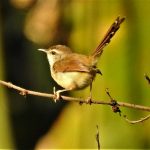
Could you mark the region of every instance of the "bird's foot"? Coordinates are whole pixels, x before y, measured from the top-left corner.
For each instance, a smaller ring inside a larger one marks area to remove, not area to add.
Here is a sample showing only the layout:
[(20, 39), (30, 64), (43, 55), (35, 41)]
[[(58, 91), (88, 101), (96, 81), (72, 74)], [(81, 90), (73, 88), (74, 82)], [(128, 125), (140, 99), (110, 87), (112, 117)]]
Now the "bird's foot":
[(90, 95), (86, 100), (87, 104), (90, 104), (91, 106), (92, 102), (92, 97)]
[(61, 97), (59, 89), (57, 92), (55, 86), (53, 89), (54, 97), (53, 98), (55, 103), (59, 100), (60, 100)]

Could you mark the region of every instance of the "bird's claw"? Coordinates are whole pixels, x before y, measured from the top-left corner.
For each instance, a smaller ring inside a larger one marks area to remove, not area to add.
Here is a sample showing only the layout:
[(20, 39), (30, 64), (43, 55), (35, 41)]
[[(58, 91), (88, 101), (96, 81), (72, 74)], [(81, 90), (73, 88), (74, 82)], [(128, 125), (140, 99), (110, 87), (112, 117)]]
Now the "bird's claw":
[(59, 99), (60, 101), (60, 99), (61, 95), (60, 97), (60, 92), (55, 90), (57, 89), (54, 87), (53, 89), (54, 97), (53, 97), (55, 104)]
[(86, 101), (88, 105), (89, 103), (91, 105), (92, 104), (92, 100), (91, 96), (89, 96)]

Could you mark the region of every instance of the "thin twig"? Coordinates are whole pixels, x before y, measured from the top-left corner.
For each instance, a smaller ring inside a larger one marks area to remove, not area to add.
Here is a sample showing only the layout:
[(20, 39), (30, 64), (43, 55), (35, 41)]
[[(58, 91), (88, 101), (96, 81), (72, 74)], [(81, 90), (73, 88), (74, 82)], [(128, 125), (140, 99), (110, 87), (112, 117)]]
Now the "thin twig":
[(105, 89), (106, 93), (112, 102), (113, 99), (114, 100), (110, 94), (110, 93), (108, 88)]
[(108, 88), (106, 88), (106, 94), (109, 96), (112, 108), (113, 112), (118, 113), (119, 113), (120, 117), (121, 115), (121, 111), (119, 107), (118, 102), (111, 96)]
[(125, 114), (124, 116), (125, 120), (129, 123), (134, 124), (146, 121), (147, 120), (150, 118), (150, 113), (148, 116), (141, 118), (138, 120), (129, 120)]
[(99, 132), (99, 128), (97, 124), (96, 128), (97, 127), (96, 139), (98, 150), (100, 150), (100, 144), (99, 137), (100, 139)]
[[(0, 80), (0, 84), (8, 87), (9, 88), (15, 89), (16, 90), (20, 92), (18, 93), (25, 96), (29, 95), (33, 95), (36, 96), (50, 98), (47, 100), (52, 100), (56, 97), (55, 96), (54, 94), (43, 93), (35, 91), (28, 90), (24, 88), (17, 86), (9, 82), (7, 82)], [(128, 103), (123, 102), (119, 102), (117, 101), (118, 106), (121, 107), (127, 107), (129, 108), (141, 110), (150, 112), (150, 107), (146, 106), (139, 105)], [(66, 96), (61, 96), (61, 99), (66, 101), (70, 101), (84, 103), (88, 104), (88, 103), (85, 99), (79, 98), (70, 97)], [(112, 102), (111, 102), (108, 100), (103, 101), (99, 100), (93, 100), (92, 99), (91, 104), (99, 104), (108, 105), (112, 106)], [(50, 99), (51, 98), (53, 99)]]
[[(110, 93), (108, 87), (106, 90), (106, 93), (109, 97), (112, 104), (112, 108), (113, 112), (117, 113), (118, 111), (120, 116), (121, 116), (121, 111), (116, 100), (113, 98), (112, 97)], [(128, 123), (134, 124), (146, 121), (147, 120), (150, 118), (150, 115), (147, 116), (143, 118), (141, 118), (138, 120), (129, 120), (126, 115), (123, 115), (123, 116)]]

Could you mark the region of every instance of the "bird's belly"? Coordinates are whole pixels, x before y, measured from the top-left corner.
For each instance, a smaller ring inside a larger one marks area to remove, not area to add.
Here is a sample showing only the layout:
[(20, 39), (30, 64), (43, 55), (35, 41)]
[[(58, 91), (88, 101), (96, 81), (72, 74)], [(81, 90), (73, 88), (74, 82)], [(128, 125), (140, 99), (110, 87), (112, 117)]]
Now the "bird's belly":
[(53, 79), (61, 86), (66, 89), (72, 89), (70, 90), (76, 89), (80, 89), (84, 88), (90, 84), (92, 80), (92, 75), (88, 73), (84, 72), (60, 72), (58, 73), (52, 74)]

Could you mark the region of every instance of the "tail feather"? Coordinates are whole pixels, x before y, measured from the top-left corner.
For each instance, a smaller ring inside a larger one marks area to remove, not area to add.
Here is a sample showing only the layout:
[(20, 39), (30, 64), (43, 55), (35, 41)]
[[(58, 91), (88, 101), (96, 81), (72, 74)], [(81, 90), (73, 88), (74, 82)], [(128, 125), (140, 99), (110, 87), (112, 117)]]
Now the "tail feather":
[(101, 55), (103, 51), (103, 48), (110, 43), (111, 39), (115, 34), (116, 32), (120, 27), (120, 24), (125, 20), (124, 16), (123, 18), (117, 17), (113, 24), (112, 24), (104, 37), (98, 46), (94, 51), (92, 54), (93, 57), (96, 57)]

